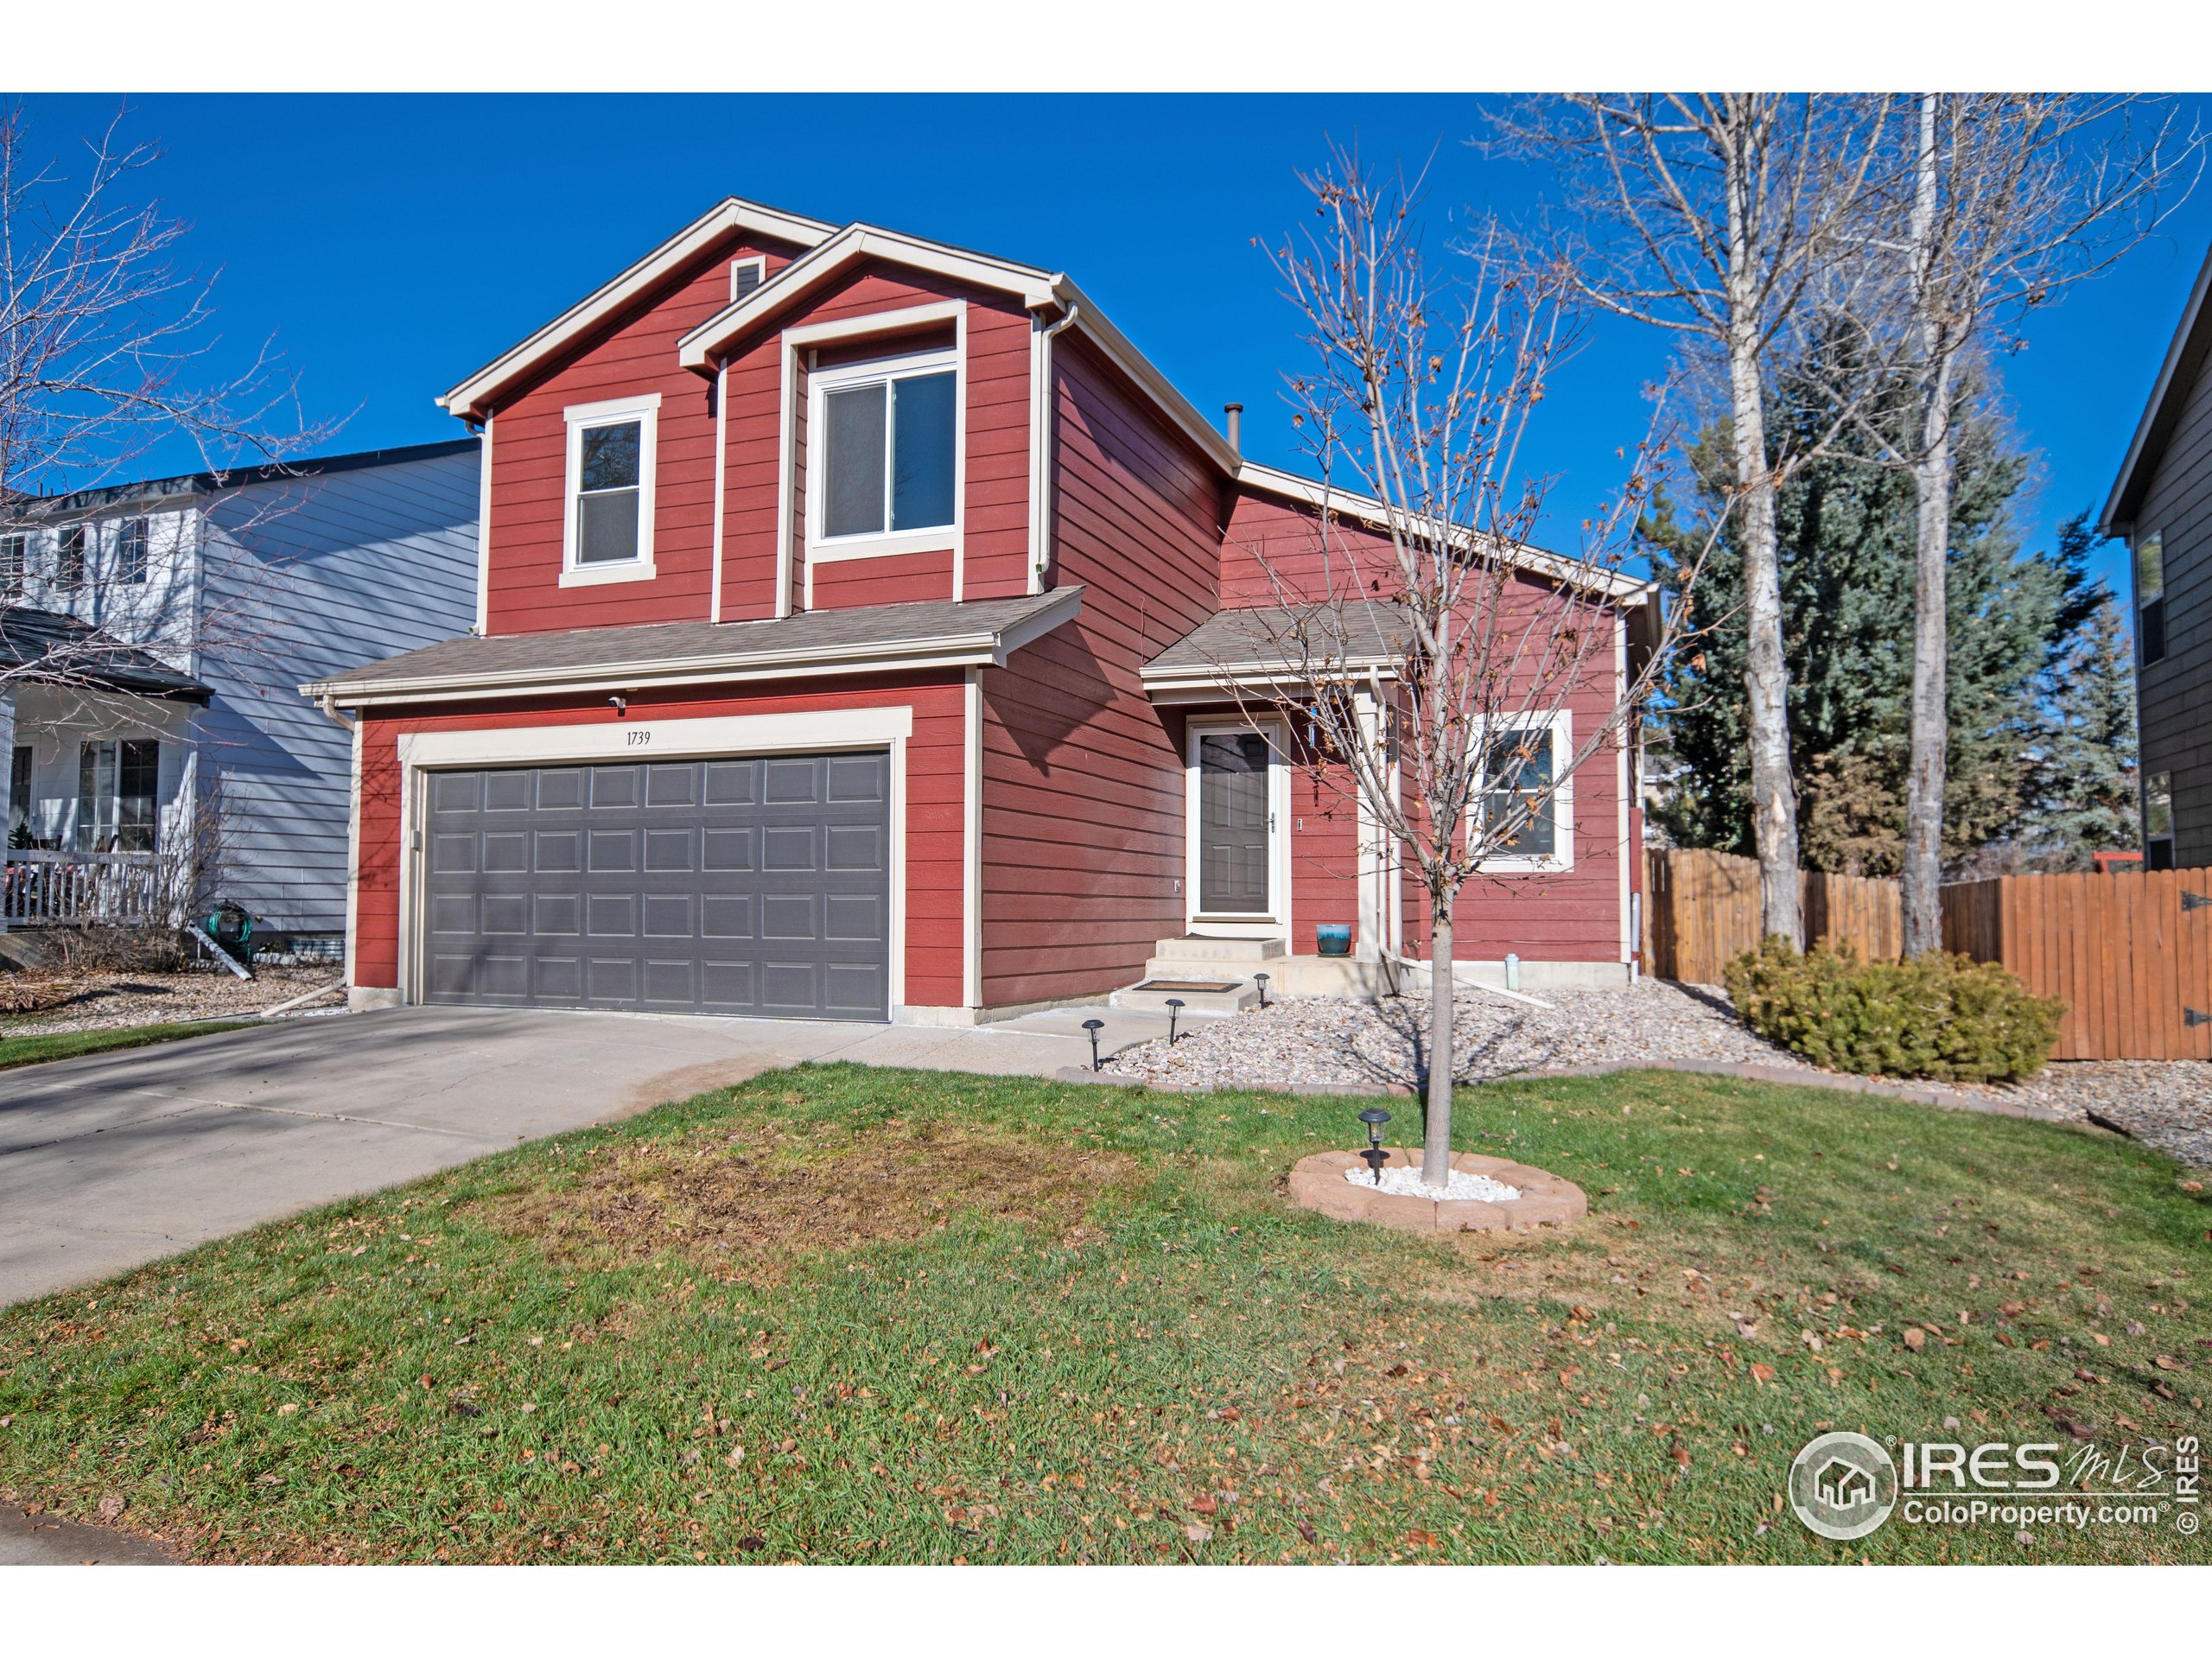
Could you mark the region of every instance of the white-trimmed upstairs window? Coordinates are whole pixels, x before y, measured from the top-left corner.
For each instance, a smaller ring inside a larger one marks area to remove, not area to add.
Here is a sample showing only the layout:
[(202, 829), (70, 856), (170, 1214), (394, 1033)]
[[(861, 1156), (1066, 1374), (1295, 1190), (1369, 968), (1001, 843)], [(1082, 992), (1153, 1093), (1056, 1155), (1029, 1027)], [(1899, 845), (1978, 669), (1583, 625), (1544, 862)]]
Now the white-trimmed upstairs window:
[(1484, 873), (1544, 873), (1571, 869), (1573, 857), (1573, 778), (1566, 772), (1573, 755), (1572, 716), (1565, 710), (1550, 715), (1497, 721), (1483, 731), (1473, 815), (1477, 826), (1501, 823), (1518, 810), (1534, 809), (1510, 839), (1481, 861)]
[(732, 304), (743, 300), (765, 283), (766, 276), (765, 257), (753, 256), (734, 260), (730, 266), (730, 298)]
[(652, 576), (655, 461), (659, 393), (569, 407), (563, 411), (567, 423), (566, 505), (563, 586), (648, 579)]
[(810, 541), (816, 558), (850, 558), (944, 548), (952, 545), (959, 521), (960, 387), (957, 354), (946, 350), (818, 371), (810, 378), (808, 474)]

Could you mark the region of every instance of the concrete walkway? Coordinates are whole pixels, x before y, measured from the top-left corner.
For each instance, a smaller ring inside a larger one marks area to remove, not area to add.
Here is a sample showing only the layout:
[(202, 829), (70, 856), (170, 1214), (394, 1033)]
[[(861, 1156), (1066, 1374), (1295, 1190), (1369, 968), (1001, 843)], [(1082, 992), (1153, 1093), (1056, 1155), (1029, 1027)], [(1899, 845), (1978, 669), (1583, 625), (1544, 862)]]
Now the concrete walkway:
[(0, 1305), (90, 1282), (277, 1217), (411, 1179), (513, 1144), (622, 1116), (806, 1059), (1041, 1077), (1090, 1059), (1083, 1019), (1104, 1018), (1106, 1053), (1157, 1033), (1165, 1024), (1146, 1012), (1077, 1007), (969, 1029), (484, 1009), (416, 1008), (276, 1024), (0, 1073)]

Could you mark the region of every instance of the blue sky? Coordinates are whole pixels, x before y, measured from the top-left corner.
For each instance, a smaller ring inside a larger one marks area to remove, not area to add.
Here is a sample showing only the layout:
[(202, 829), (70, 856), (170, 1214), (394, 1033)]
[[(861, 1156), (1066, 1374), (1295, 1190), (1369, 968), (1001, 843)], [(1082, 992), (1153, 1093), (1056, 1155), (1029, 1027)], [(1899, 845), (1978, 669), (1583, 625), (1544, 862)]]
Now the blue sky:
[[(127, 130), (166, 152), (147, 180), (168, 211), (191, 222), (188, 257), (222, 274), (217, 294), (225, 352), (245, 353), (270, 334), (297, 371), (311, 417), (351, 415), (335, 448), (362, 448), (440, 439), (460, 431), (431, 398), (604, 280), (725, 194), (738, 194), (834, 221), (863, 219), (1070, 272), (1204, 411), (1243, 401), (1246, 450), (1262, 461), (1298, 465), (1281, 377), (1306, 360), (1295, 323), (1255, 241), (1278, 240), (1306, 211), (1295, 174), (1318, 162), (1329, 138), (1357, 143), (1369, 162), (1431, 165), (1431, 223), (1472, 209), (1524, 217), (1539, 206), (1548, 181), (1533, 168), (1486, 160), (1463, 143), (1480, 124), (1472, 96), (168, 96), (130, 99)], [(2116, 271), (2067, 296), (2006, 371), (2020, 433), (2044, 461), (2026, 527), (2035, 543), (2072, 512), (2101, 505), (2212, 232), (2212, 194), (2201, 192)], [(1640, 436), (1648, 414), (1640, 388), (1663, 369), (1669, 343), (1654, 332), (1616, 323), (1593, 327), (1585, 352), (1559, 376), (1538, 435), (1540, 467), (1556, 477), (1549, 542), (1571, 549), (1580, 517), (1617, 482), (1617, 448)], [(118, 96), (29, 97), (33, 146), (72, 165), (78, 139), (113, 116)], [(2108, 549), (2098, 567), (2116, 580), (2121, 563)]]

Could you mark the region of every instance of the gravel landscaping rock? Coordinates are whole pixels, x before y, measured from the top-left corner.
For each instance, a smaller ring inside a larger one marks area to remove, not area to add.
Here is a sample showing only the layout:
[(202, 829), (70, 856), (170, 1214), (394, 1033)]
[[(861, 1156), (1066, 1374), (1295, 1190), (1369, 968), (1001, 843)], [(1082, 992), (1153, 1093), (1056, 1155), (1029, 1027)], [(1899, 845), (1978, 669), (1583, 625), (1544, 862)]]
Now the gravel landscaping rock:
[[(0, 1017), (0, 1039), (176, 1022), (247, 1017), (340, 979), (335, 964), (263, 965), (251, 981), (243, 981), (211, 963), (181, 973), (100, 974), (68, 977), (54, 985), (61, 997), (35, 1014)], [(298, 1011), (306, 1014), (344, 1006), (333, 998)]]
[[(1544, 991), (1542, 1009), (1473, 990), (1454, 1001), (1455, 1075), (1464, 1084), (1560, 1067), (1662, 1060), (1748, 1063), (1820, 1074), (1803, 1059), (1765, 1043), (1739, 1023), (1721, 989), (1648, 980), (1624, 988)], [(1124, 1051), (1109, 1060), (1107, 1075), (1166, 1087), (1212, 1088), (1315, 1084), (1417, 1088), (1426, 1065), (1428, 1004), (1421, 998), (1389, 999), (1379, 1003), (1312, 998), (1280, 1001), (1268, 1008), (1194, 1024), (1173, 1048), (1159, 1039)], [(1948, 1084), (1953, 1092), (2044, 1109), (2072, 1120), (2103, 1122), (2192, 1166), (2212, 1166), (2212, 1062), (2055, 1062), (2032, 1080), (2017, 1085)]]
[(1453, 1201), (1510, 1202), (1522, 1197), (1520, 1189), (1478, 1173), (1452, 1169), (1446, 1188), (1441, 1191), (1425, 1183), (1418, 1168), (1394, 1166), (1382, 1170), (1378, 1182), (1368, 1170), (1348, 1169), (1343, 1173), (1345, 1181), (1388, 1194)]

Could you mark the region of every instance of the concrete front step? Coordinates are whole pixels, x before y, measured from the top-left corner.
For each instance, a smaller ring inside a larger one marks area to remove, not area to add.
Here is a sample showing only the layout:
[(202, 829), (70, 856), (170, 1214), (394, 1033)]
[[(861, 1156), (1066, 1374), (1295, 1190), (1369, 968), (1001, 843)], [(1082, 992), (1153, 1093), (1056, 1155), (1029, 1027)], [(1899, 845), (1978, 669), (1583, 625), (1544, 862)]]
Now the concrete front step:
[[(1205, 963), (1262, 965), (1287, 955), (1284, 942), (1278, 938), (1236, 938), (1186, 936), (1157, 941), (1155, 959), (1189, 963)], [(1223, 976), (1227, 977), (1231, 970), (1224, 970)]]
[(1114, 991), (1109, 1004), (1116, 1008), (1166, 1010), (1169, 997), (1180, 998), (1184, 1017), (1197, 1014), (1229, 1014), (1258, 1004), (1257, 988), (1249, 980), (1218, 976), (1178, 975), (1149, 976), (1140, 984)]

